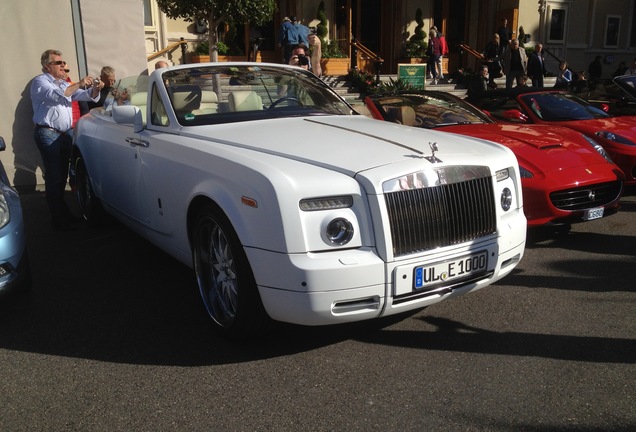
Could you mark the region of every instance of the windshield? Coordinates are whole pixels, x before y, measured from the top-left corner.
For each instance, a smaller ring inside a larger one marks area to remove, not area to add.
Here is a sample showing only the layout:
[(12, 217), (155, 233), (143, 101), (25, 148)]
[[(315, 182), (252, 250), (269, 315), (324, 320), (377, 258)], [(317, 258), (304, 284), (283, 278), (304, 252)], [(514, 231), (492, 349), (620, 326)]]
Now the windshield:
[(631, 98), (636, 98), (636, 76), (634, 75), (622, 76), (614, 78), (614, 83), (619, 87), (625, 91)]
[(547, 92), (545, 93), (534, 93), (518, 96), (524, 105), (535, 115), (545, 121), (585, 120), (610, 117), (608, 114), (574, 95), (567, 93)]
[(105, 111), (111, 111), (113, 106), (132, 105), (145, 106), (147, 102), (146, 101), (148, 82), (148, 76), (144, 75), (123, 78), (117, 81), (113, 86), (111, 91), (105, 100), (103, 107)]
[(483, 123), (492, 123), (489, 118), (471, 105), (449, 95), (433, 93), (415, 93), (386, 96), (373, 98), (373, 101), (385, 120), (417, 127), (432, 128), (451, 125)]
[(225, 123), (279, 117), (352, 114), (352, 108), (316, 76), (300, 68), (286, 68), (257, 64), (224, 64), (211, 66), (198, 66), (185, 69), (181, 68), (163, 72), (162, 77), (170, 102), (180, 124), (186, 126)]

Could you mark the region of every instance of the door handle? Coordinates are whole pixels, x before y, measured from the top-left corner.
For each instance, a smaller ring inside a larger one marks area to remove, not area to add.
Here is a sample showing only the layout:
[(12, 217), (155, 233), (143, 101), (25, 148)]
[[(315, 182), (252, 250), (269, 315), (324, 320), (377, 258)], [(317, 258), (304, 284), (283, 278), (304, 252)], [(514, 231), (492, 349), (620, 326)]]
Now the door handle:
[(126, 138), (126, 142), (127, 142), (132, 145), (145, 147), (149, 147), (149, 142), (147, 141), (141, 140), (134, 138), (129, 138)]

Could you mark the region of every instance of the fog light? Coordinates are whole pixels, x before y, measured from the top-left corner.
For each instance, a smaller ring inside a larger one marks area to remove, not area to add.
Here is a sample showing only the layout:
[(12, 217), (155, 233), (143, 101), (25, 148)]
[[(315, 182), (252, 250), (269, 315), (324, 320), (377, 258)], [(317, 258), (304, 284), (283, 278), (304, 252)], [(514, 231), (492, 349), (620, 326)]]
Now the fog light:
[(326, 228), (326, 232), (325, 233), (328, 240), (331, 244), (340, 246), (345, 244), (349, 242), (352, 238), (354, 233), (353, 225), (346, 219), (342, 218), (338, 218), (329, 222)]
[(512, 202), (512, 193), (510, 189), (505, 187), (502, 191), (501, 196), (501, 206), (504, 211), (508, 211), (510, 209)]

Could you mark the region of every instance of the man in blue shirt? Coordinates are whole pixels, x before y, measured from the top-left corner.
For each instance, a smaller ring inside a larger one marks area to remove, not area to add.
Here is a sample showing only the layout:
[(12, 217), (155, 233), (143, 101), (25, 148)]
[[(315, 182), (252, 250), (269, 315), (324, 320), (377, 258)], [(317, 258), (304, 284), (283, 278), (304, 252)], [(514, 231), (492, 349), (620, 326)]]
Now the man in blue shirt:
[(73, 84), (67, 81), (66, 62), (62, 60), (62, 53), (57, 50), (47, 50), (41, 55), (42, 74), (33, 79), (30, 90), (30, 94), (33, 108), (34, 136), (36, 144), (41, 154), (44, 168), (46, 199), (51, 213), (51, 222), (54, 229), (67, 231), (74, 229), (80, 218), (73, 216), (64, 199), (64, 192), (67, 182), (72, 144), (72, 135), (71, 130), (73, 122), (72, 101), (98, 101), (103, 83), (88, 76)]
[(290, 59), (293, 46), (298, 44), (299, 40), (298, 29), (292, 22), (296, 18), (291, 19), (285, 16), (281, 25), (280, 29), (279, 40), (279, 44), (283, 49), (283, 60), (284, 64), (288, 64)]
[(294, 21), (293, 23), (296, 28), (296, 29), (298, 36), (298, 43), (300, 44), (304, 44), (305, 46), (309, 46), (309, 35), (311, 34), (311, 30), (306, 26), (298, 21), (294, 17)]

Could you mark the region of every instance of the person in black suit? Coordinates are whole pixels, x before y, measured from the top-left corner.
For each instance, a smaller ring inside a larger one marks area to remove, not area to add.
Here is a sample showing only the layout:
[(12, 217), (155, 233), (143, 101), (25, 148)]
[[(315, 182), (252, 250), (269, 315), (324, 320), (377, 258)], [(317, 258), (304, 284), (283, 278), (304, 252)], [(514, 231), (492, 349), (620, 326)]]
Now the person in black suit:
[(478, 70), (476, 74), (472, 76), (468, 82), (467, 91), (467, 100), (471, 102), (478, 99), (484, 92), (488, 91), (488, 78), (489, 70), (487, 65), (481, 65)]
[(543, 78), (544, 78), (546, 71), (545, 64), (545, 60), (543, 54), (542, 44), (536, 44), (534, 52), (530, 54), (529, 59), (528, 57), (527, 73), (531, 79), (532, 85), (534, 87), (540, 88), (544, 86)]

